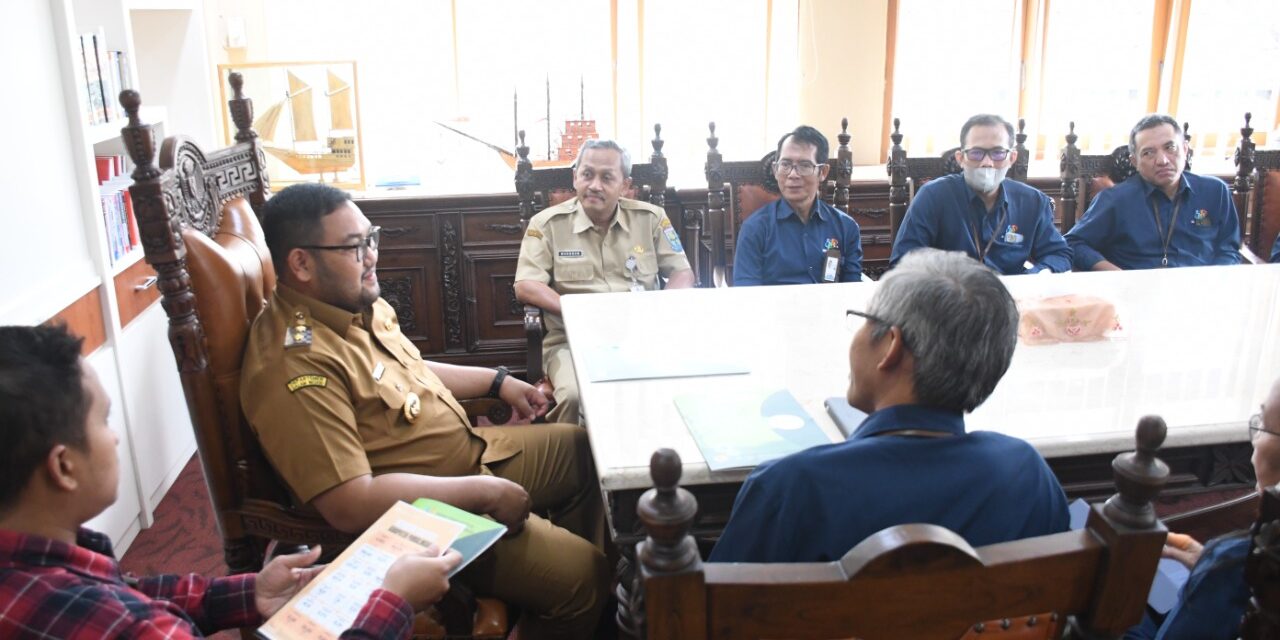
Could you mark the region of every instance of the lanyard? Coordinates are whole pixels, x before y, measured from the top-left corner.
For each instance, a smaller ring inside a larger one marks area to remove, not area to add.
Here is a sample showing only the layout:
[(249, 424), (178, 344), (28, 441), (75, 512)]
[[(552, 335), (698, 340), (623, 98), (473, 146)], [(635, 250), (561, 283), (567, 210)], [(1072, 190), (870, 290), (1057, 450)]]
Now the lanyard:
[(1177, 218), (1181, 204), (1181, 198), (1178, 198), (1173, 204), (1171, 219), (1168, 232), (1164, 232), (1158, 213), (1158, 207), (1154, 193), (1153, 193), (1150, 200), (1154, 220), (1157, 232), (1157, 237), (1164, 236), (1162, 251), (1163, 255), (1162, 260), (1162, 267), (1168, 267), (1168, 250), (1176, 225)]
[(975, 248), (978, 253), (978, 260), (980, 263), (985, 262), (985, 256), (989, 253), (990, 249), (993, 244), (998, 233), (998, 229), (1002, 227), (1007, 217), (1008, 211), (1007, 206), (1002, 212), (985, 247), (981, 245), (979, 232), (977, 226), (971, 223), (970, 228), (973, 238)]

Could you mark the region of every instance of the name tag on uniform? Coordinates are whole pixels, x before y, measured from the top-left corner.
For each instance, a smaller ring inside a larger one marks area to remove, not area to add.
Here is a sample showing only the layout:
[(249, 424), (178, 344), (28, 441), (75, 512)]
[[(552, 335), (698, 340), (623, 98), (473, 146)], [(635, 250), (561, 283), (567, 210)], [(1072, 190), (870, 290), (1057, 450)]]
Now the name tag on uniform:
[(825, 252), (823, 275), (823, 282), (836, 282), (839, 273), (840, 253), (838, 249), (830, 248)]
[(1019, 245), (1023, 243), (1024, 239), (1024, 236), (1018, 232), (1018, 227), (1015, 223), (1007, 226), (1007, 228), (1002, 240), (1007, 244)]
[(383, 375), (385, 371), (385, 367), (382, 362), (378, 362), (372, 372), (372, 376), (375, 381), (379, 381)]
[(564, 251), (559, 251), (557, 255), (562, 258), (578, 258), (583, 257), (583, 252), (580, 250), (568, 250)]

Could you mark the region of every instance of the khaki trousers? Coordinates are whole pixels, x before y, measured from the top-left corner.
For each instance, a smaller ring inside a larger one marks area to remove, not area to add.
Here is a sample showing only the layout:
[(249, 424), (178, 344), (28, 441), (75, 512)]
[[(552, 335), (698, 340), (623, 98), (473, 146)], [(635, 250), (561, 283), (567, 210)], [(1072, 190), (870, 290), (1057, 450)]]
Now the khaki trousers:
[(547, 421), (575, 424), (582, 424), (576, 375), (568, 343), (561, 343), (543, 347), (544, 370), (554, 387), (553, 394), (557, 404), (547, 415)]
[(602, 500), (585, 430), (573, 424), (547, 424), (525, 426), (484, 427), (479, 429), (500, 429), (506, 438), (521, 445), (521, 453), (488, 466), (494, 475), (516, 482), (529, 492), (534, 514), (545, 513), (550, 520), (532, 514), (520, 534), (502, 539), (456, 577), (480, 595), (493, 596), (522, 609), (521, 638), (591, 638), (607, 599), (612, 572), (602, 548), (606, 537)]

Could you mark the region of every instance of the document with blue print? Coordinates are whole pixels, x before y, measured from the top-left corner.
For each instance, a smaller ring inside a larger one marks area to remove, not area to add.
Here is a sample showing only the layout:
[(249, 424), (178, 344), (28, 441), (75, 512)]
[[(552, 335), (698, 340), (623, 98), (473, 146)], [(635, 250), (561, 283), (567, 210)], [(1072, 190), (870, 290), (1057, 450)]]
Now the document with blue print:
[(787, 389), (755, 389), (749, 388), (706, 394), (691, 394), (676, 396), (673, 400), (711, 471), (753, 467), (763, 462), (783, 457), (810, 447), (831, 442), (827, 435)]
[(582, 349), (588, 377), (591, 382), (605, 382), (662, 378), (746, 374), (751, 371), (744, 358), (732, 351), (710, 348), (706, 345), (682, 349), (669, 342), (645, 343), (637, 341), (629, 341), (623, 344), (587, 346)]

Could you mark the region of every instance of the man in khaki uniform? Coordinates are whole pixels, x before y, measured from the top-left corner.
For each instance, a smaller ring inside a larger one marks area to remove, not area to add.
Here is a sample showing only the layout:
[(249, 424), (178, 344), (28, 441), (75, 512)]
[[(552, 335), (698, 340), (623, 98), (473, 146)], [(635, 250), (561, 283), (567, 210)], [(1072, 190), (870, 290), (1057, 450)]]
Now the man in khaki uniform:
[(543, 308), (546, 333), (543, 343), (543, 357), (547, 373), (554, 387), (555, 406), (548, 419), (565, 422), (580, 422), (577, 381), (561, 317), (560, 296), (565, 294), (656, 290), (662, 287), (659, 276), (666, 279), (666, 288), (686, 288), (693, 285), (694, 277), (677, 233), (661, 207), (620, 197), (630, 186), (631, 160), (625, 149), (611, 140), (588, 140), (583, 143), (574, 166), (575, 198), (541, 211), (531, 219), (521, 247), (514, 287), (518, 300)]
[[(512, 532), (457, 576), (479, 594), (495, 596), (524, 610), (521, 627), (529, 637), (590, 637), (607, 596), (609, 571), (603, 552), (602, 505), (585, 435), (579, 427), (563, 424), (473, 429), (454, 397), (497, 396), (526, 418), (546, 412), (547, 398), (527, 383), (493, 370), (428, 362), (400, 330), (395, 312), (380, 296), (376, 267), (379, 232), (344, 192), (316, 183), (287, 187), (268, 202), (263, 214), (264, 232), (279, 279), (275, 293), (251, 329), (242, 373), (241, 402), (266, 454), (299, 501), (312, 504), (334, 528), (355, 533), (363, 530), (396, 501), (429, 497), (490, 517), (508, 526)], [(529, 512), (548, 513), (555, 525)]]

